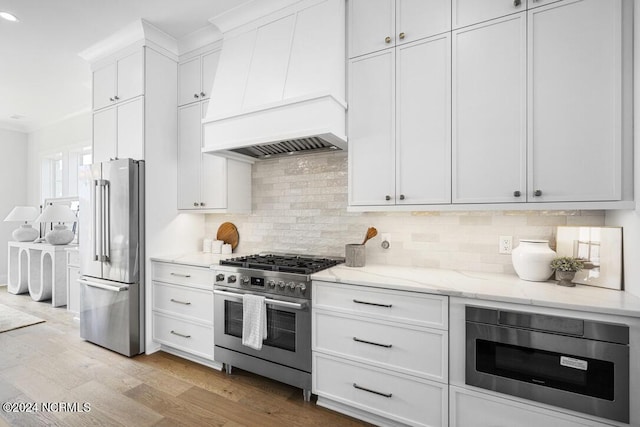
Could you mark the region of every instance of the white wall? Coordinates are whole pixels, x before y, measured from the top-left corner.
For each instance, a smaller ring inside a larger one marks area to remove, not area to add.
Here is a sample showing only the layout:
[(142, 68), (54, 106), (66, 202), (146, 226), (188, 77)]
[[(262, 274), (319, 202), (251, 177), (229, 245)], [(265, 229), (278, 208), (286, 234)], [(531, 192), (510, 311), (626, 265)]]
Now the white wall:
[(27, 201), (27, 134), (19, 132), (0, 129), (0, 222), (0, 257), (0, 284), (7, 284), (7, 241), (12, 240), (11, 232), (21, 224), (2, 221), (11, 210), (17, 205), (25, 205)]
[(40, 186), (41, 182), (41, 159), (43, 155), (52, 153), (58, 150), (66, 150), (81, 147), (91, 143), (92, 135), (92, 113), (88, 111), (43, 128), (28, 134), (28, 188), (27, 192), (29, 204), (37, 206), (42, 203)]
[(633, 96), (634, 112), (633, 122), (634, 132), (634, 186), (636, 205), (636, 211), (613, 211), (607, 212), (605, 220), (607, 225), (623, 227), (623, 246), (625, 289), (631, 293), (640, 296), (640, 264), (637, 257), (640, 253), (640, 210), (637, 205), (640, 200), (640, 2), (634, 2), (634, 92)]

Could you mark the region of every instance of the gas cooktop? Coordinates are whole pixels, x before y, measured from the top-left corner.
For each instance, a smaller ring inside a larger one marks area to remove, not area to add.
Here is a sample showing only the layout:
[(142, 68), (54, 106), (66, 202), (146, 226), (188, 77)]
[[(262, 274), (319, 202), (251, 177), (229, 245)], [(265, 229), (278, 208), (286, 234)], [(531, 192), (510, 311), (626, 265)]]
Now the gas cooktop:
[(257, 254), (232, 258), (220, 261), (219, 265), (233, 266), (248, 269), (271, 271), (286, 273), (291, 273), (308, 275), (334, 266), (344, 262), (344, 258), (333, 257), (303, 256), (292, 254)]

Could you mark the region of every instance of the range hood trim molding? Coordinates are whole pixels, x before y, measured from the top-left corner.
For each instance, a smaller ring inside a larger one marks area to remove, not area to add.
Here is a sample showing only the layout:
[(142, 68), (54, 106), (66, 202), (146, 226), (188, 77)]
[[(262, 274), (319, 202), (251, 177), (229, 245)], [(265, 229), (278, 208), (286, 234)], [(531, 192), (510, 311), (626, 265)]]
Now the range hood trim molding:
[(227, 119), (230, 118), (237, 118), (253, 114), (264, 111), (277, 109), (278, 108), (288, 106), (295, 104), (299, 104), (323, 98), (331, 98), (336, 103), (342, 106), (346, 111), (347, 105), (346, 101), (337, 97), (333, 93), (325, 92), (320, 92), (322, 93), (311, 94), (294, 98), (287, 99), (249, 109), (245, 109), (239, 112), (231, 114), (222, 114), (212, 117), (206, 117), (202, 119), (202, 123), (205, 124)]

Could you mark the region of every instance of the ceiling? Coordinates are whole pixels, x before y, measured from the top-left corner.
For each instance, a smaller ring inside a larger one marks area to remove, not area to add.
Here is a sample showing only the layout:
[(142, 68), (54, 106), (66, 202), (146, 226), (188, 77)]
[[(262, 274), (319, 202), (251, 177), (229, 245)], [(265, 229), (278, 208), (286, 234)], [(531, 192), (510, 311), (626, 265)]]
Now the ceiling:
[(89, 64), (78, 56), (80, 52), (120, 30), (134, 21), (142, 18), (177, 39), (209, 25), (208, 19), (251, 0), (0, 0), (0, 11), (8, 11), (18, 17), (20, 22), (10, 22), (0, 19), (0, 128), (26, 132), (30, 132), (90, 109), (91, 105), (91, 74)]

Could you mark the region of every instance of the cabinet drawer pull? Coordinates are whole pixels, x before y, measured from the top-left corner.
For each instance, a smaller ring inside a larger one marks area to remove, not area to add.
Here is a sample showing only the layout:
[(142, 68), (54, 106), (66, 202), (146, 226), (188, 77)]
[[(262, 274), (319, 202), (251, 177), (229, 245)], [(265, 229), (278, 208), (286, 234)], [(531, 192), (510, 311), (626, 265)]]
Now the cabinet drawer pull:
[(355, 303), (369, 305), (383, 307), (387, 308), (391, 308), (392, 306), (392, 304), (385, 304), (375, 303), (357, 300), (355, 299), (353, 299), (354, 304)]
[(170, 300), (170, 301), (176, 303), (186, 305), (191, 305), (191, 303), (189, 302), (182, 301), (173, 299), (172, 297)]
[(387, 348), (392, 348), (392, 344), (382, 344), (365, 340), (360, 339), (356, 337), (353, 337), (353, 340), (360, 343), (363, 343), (372, 345)]
[(185, 338), (191, 338), (191, 335), (186, 335), (176, 332), (173, 330), (170, 331), (171, 334), (179, 336)]
[(183, 274), (171, 272), (170, 275), (180, 277), (189, 278), (192, 276), (188, 274)]
[(379, 395), (387, 398), (391, 398), (392, 397), (392, 393), (386, 393), (380, 392), (363, 387), (359, 386), (357, 383), (353, 383), (353, 387), (360, 390)]

